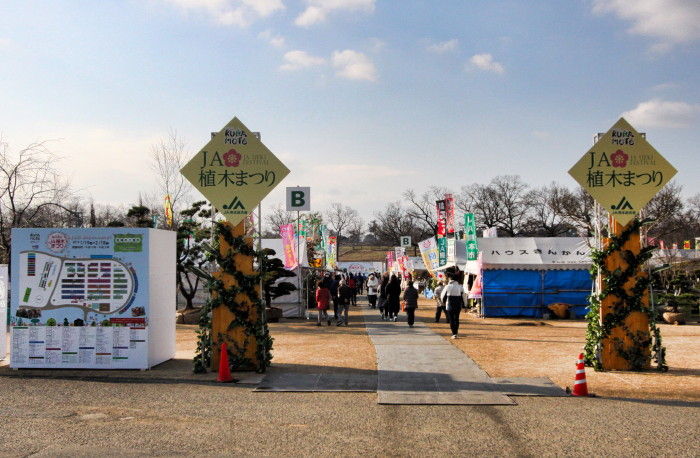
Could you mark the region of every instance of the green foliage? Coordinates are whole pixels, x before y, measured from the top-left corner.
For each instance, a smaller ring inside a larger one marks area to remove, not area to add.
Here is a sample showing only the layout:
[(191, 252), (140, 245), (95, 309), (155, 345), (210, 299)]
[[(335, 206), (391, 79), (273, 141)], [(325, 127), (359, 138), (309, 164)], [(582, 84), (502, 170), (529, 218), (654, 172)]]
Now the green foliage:
[[(246, 336), (252, 336), (257, 343), (256, 354), (258, 364), (245, 356), (245, 350), (224, 334), (217, 336), (219, 341), (227, 342), (230, 365), (235, 368), (252, 368), (263, 373), (272, 361), (272, 338), (264, 318), (264, 308), (255, 289), (261, 278), (261, 273), (248, 275), (236, 270), (234, 256), (238, 254), (256, 256), (257, 252), (245, 242), (245, 237), (234, 237), (224, 223), (215, 223), (214, 246), (201, 244), (206, 251), (208, 260), (217, 263), (222, 273), (234, 276), (237, 286), (227, 287), (220, 281), (200, 269), (194, 271), (207, 281), (210, 291), (215, 292), (203, 308), (200, 317), (197, 350), (193, 361), (195, 373), (207, 372), (211, 364), (211, 346), (213, 341), (211, 319), (212, 311), (218, 307), (227, 307), (233, 314), (235, 318), (230, 324), (228, 329), (242, 328)], [(248, 308), (235, 301), (238, 294), (245, 294), (258, 315), (250, 318)], [(225, 255), (219, 254), (218, 238), (222, 236), (231, 248)]]
[(208, 261), (204, 247), (204, 242), (210, 238), (211, 231), (206, 225), (211, 215), (210, 206), (204, 201), (199, 201), (192, 204), (190, 208), (179, 212), (183, 217), (177, 228), (176, 246), (177, 250), (176, 258), (177, 264), (176, 268), (177, 274), (176, 281), (177, 287), (187, 303), (186, 308), (191, 309), (193, 305), (193, 300), (199, 287), (201, 275), (197, 275)]
[[(627, 241), (643, 224), (647, 224), (649, 220), (641, 221), (636, 219), (618, 236), (612, 236), (609, 245), (604, 250), (592, 250), (592, 276), (595, 280), (600, 272), (603, 279), (602, 291), (597, 295), (591, 295), (589, 312), (586, 317), (588, 321), (585, 349), (585, 360), (587, 365), (599, 370), (603, 370), (598, 355), (603, 340), (609, 337), (613, 328), (621, 328), (633, 344), (626, 350), (620, 338), (613, 338), (613, 347), (620, 356), (629, 362), (632, 370), (642, 370), (646, 362), (646, 353), (650, 347), (658, 370), (663, 371), (669, 370), (665, 360), (665, 349), (662, 345), (660, 332), (656, 324), (656, 314), (652, 307), (643, 304), (642, 298), (650, 283), (650, 279), (646, 277), (639, 277), (630, 295), (626, 293), (624, 285), (631, 277), (636, 275), (641, 265), (651, 257), (654, 247), (643, 248), (638, 255), (622, 248)], [(643, 312), (649, 317), (651, 338), (648, 338), (646, 333), (632, 332), (624, 321), (632, 312)], [(620, 269), (609, 271), (605, 266), (605, 259), (616, 251), (622, 251), (623, 258), (628, 265), (624, 271)], [(611, 313), (606, 314), (605, 318), (601, 323), (600, 310), (602, 301), (610, 295), (618, 298)]]
[(262, 249), (260, 260), (262, 279), (266, 305), (268, 307), (275, 298), (283, 296), (297, 290), (296, 286), (289, 282), (280, 282), (276, 284), (277, 280), (283, 278), (288, 278), (297, 276), (294, 272), (284, 268), (284, 264), (280, 259), (273, 257), (276, 252), (271, 249)]
[(153, 220), (149, 217), (150, 213), (150, 209), (148, 207), (141, 205), (135, 205), (129, 209), (126, 216), (133, 221), (135, 227), (153, 228)]

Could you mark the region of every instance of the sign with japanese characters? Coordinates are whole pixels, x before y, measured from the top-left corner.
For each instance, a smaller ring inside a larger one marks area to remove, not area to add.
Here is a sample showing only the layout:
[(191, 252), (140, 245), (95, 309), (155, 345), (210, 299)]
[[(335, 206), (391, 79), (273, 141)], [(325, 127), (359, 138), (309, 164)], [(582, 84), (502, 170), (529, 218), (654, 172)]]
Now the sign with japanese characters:
[(213, 205), (231, 223), (235, 225), (242, 221), (289, 173), (289, 169), (236, 117), (220, 130), (180, 171)]
[(621, 224), (627, 224), (673, 177), (678, 171), (657, 152), (624, 118), (620, 118), (568, 172), (602, 206)]

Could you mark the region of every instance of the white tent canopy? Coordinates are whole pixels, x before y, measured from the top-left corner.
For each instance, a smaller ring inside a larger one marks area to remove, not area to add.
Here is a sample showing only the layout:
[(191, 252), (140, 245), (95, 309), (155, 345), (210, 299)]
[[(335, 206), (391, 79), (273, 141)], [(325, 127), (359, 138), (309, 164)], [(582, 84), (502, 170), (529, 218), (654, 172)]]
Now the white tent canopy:
[[(573, 270), (587, 270), (591, 267), (590, 248), (591, 239), (580, 237), (516, 237), (514, 238), (481, 238), (477, 240), (478, 248), (482, 255), (482, 268), (486, 270), (493, 269), (541, 270)], [(476, 261), (467, 261), (465, 269), (468, 273), (478, 274), (478, 266)]]

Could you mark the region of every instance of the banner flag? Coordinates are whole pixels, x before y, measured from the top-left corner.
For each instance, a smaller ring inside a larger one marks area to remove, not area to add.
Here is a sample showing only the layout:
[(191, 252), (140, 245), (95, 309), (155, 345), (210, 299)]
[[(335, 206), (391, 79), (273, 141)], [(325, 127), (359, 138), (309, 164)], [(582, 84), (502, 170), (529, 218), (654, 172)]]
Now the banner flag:
[(164, 199), (164, 214), (167, 226), (172, 226), (173, 222), (173, 209), (170, 195), (166, 195)]
[(465, 236), (466, 244), (467, 260), (472, 261), (477, 260), (478, 254), (478, 246), (477, 241), (476, 230), (475, 217), (473, 213), (465, 213), (464, 218)]
[(419, 242), (419, 246), (422, 258), (425, 266), (429, 273), (434, 276), (434, 271), (440, 266), (439, 261), (439, 256), (437, 244), (435, 237), (431, 237), (427, 239)]
[(446, 236), (446, 206), (444, 200), (436, 200), (437, 224), (437, 237), (442, 238)]
[(684, 243), (683, 249), (691, 249), (691, 244), (690, 240), (685, 240)]
[(444, 194), (445, 209), (446, 233), (448, 236), (454, 234), (455, 230), (455, 202), (454, 198), (452, 194)]
[(442, 237), (437, 239), (439, 266), (443, 266), (447, 264), (448, 254), (448, 247), (447, 238)]
[(295, 241), (293, 224), (280, 225), (280, 236), (282, 240), (284, 253), (284, 268), (290, 270), (295, 269), (298, 265), (297, 257), (295, 253), (296, 249), (294, 242)]

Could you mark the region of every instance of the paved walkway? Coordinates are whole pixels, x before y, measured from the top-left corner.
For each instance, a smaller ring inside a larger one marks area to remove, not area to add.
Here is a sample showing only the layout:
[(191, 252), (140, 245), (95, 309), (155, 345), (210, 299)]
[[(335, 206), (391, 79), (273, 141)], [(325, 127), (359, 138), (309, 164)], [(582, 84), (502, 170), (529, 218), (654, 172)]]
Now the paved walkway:
[(363, 308), (367, 331), (376, 349), (378, 373), (377, 391), (379, 404), (445, 404), (468, 405), (476, 404), (493, 405), (508, 405), (514, 403), (482, 369), (461, 351), (421, 323), (417, 321), (412, 329), (405, 323), (405, 316), (401, 316), (399, 322), (382, 321), (376, 310)]

